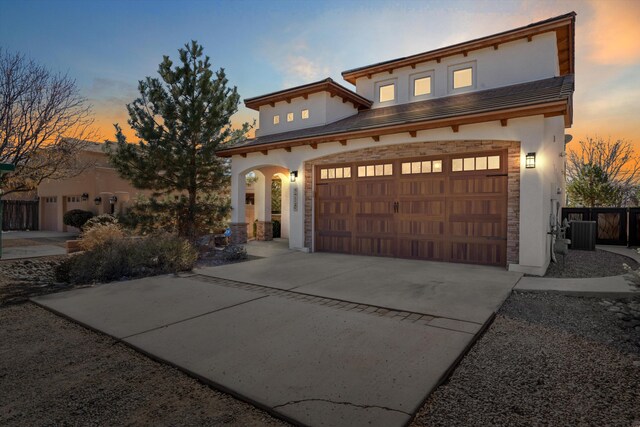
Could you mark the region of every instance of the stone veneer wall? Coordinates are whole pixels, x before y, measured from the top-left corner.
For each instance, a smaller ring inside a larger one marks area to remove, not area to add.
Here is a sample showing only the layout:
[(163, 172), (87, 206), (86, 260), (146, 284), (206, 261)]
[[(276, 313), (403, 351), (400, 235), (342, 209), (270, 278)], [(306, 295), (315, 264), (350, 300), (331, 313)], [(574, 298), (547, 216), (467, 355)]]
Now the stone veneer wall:
[(238, 244), (246, 244), (248, 240), (247, 237), (247, 223), (231, 223), (230, 225), (231, 235), (229, 239), (231, 244), (237, 245)]
[(396, 159), (408, 157), (456, 154), (460, 153), (486, 151), (500, 149), (507, 149), (508, 169), (507, 239), (507, 264), (519, 264), (519, 229), (520, 207), (520, 141), (466, 140), (459, 141), (447, 141), (425, 142), (380, 146), (373, 146), (369, 148), (339, 153), (307, 161), (304, 168), (305, 178), (305, 247), (312, 249), (313, 216), (312, 214), (314, 194), (313, 183), (313, 169), (317, 165), (346, 162), (370, 161), (389, 159)]
[(271, 221), (266, 222), (264, 221), (258, 221), (257, 223), (256, 236), (256, 240), (263, 241), (268, 241), (273, 240), (273, 226)]

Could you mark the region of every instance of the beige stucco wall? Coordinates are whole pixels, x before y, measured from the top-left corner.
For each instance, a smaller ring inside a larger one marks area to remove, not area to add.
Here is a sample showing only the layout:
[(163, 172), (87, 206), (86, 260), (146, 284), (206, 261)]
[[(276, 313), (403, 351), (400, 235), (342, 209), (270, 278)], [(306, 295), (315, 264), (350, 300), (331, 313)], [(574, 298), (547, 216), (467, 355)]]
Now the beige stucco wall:
[[(137, 189), (129, 182), (120, 177), (114, 168), (110, 168), (106, 154), (92, 151), (81, 153), (82, 159), (90, 161), (95, 164), (76, 177), (60, 180), (46, 180), (38, 186), (37, 194), (40, 199), (40, 229), (50, 231), (76, 231), (64, 226), (62, 218), (65, 212), (72, 209), (81, 209), (90, 211), (97, 215), (104, 213), (111, 213), (111, 205), (108, 199), (113, 196), (117, 196), (117, 201), (114, 205), (114, 213), (124, 212), (139, 195), (149, 196), (152, 192)], [(89, 195), (87, 200), (77, 202), (70, 198), (80, 198), (84, 192)], [(46, 203), (45, 198), (56, 197), (55, 203)], [(94, 201), (96, 197), (100, 197), (102, 201), (98, 204)]]

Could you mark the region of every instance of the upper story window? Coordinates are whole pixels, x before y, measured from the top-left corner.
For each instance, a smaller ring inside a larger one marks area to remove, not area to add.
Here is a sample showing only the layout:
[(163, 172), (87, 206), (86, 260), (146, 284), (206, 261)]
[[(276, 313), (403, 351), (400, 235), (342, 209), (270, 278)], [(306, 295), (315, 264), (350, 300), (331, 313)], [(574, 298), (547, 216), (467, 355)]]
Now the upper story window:
[(476, 62), (471, 62), (460, 64), (449, 67), (449, 91), (451, 92), (464, 91), (472, 89), (476, 87)]
[(456, 89), (472, 86), (473, 84), (473, 68), (464, 68), (464, 69), (453, 71), (453, 88)]
[(287, 113), (287, 122), (292, 122), (294, 119), (294, 115), (291, 111), (290, 113)]
[(410, 76), (409, 96), (410, 100), (419, 100), (431, 97), (433, 92), (434, 73), (432, 69), (431, 71), (415, 74)]
[(391, 102), (396, 100), (396, 81), (395, 80), (389, 81), (380, 82), (376, 84), (377, 94), (377, 101), (380, 103)]
[(431, 93), (431, 77), (423, 77), (414, 80), (414, 96), (426, 95)]
[(307, 109), (305, 109), (301, 111), (301, 118), (304, 120), (309, 118), (309, 110)]
[(276, 125), (280, 123), (280, 116), (278, 115), (274, 115), (273, 118), (273, 124)]

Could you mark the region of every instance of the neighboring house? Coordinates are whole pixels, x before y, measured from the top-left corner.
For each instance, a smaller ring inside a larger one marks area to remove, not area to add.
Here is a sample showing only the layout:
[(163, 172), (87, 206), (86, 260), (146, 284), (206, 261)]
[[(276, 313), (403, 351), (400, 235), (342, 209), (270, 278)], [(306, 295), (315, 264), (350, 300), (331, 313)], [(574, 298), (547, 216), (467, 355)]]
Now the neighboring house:
[(572, 125), (572, 96), (574, 88), (574, 12), (519, 28), (448, 47), (345, 71), (342, 78), (356, 87), (354, 92), (329, 79), (244, 100), (247, 107), (258, 110), (260, 127), (255, 139), (222, 150), (219, 155), (232, 158), (232, 240), (237, 243), (246, 242), (245, 205), (245, 174), (256, 172), (255, 214), (258, 221), (258, 239), (270, 239), (270, 182), (275, 173), (283, 179), (282, 222), (292, 249), (496, 265), (519, 271), (543, 275), (550, 260), (550, 225), (564, 199), (565, 129)]
[(79, 175), (71, 178), (59, 180), (46, 180), (38, 186), (37, 193), (40, 203), (40, 230), (57, 231), (78, 231), (63, 224), (63, 216), (65, 212), (74, 209), (79, 209), (91, 211), (96, 215), (106, 213), (117, 214), (124, 211), (139, 195), (149, 196), (150, 192), (134, 188), (130, 182), (120, 177), (115, 169), (110, 166), (107, 155), (103, 150), (105, 144), (95, 143), (88, 143), (87, 147), (80, 153), (80, 160), (93, 164)]

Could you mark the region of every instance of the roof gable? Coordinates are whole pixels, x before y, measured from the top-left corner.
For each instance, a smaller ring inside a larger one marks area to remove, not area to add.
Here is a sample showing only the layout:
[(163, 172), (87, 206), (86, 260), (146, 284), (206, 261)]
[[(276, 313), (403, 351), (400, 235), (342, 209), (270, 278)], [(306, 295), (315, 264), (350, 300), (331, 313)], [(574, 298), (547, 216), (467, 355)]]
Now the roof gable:
[(255, 110), (259, 110), (260, 106), (268, 104), (274, 106), (276, 102), (287, 101), (289, 104), (293, 98), (300, 97), (306, 98), (311, 94), (321, 92), (327, 92), (334, 96), (338, 96), (342, 98), (344, 102), (351, 102), (355, 108), (369, 108), (373, 102), (344, 87), (338, 84), (330, 78), (299, 86), (292, 88), (274, 92), (256, 97), (245, 99), (244, 103), (247, 107)]
[(492, 47), (497, 50), (500, 44), (526, 38), (530, 41), (533, 36), (553, 31), (556, 31), (556, 40), (558, 51), (558, 62), (560, 66), (560, 75), (574, 74), (574, 60), (575, 12), (571, 12), (566, 14), (534, 23), (525, 26), (465, 42), (405, 57), (347, 70), (342, 73), (343, 78), (354, 85), (357, 78), (366, 76), (370, 78), (374, 74), (384, 72), (391, 72), (395, 69), (409, 66), (414, 67), (420, 63), (436, 60), (440, 62), (442, 58), (460, 54), (466, 55), (471, 51)]

